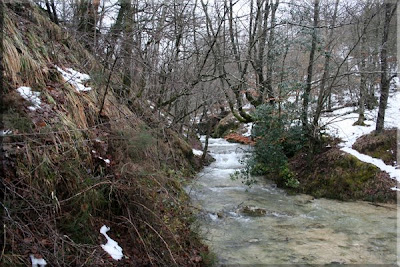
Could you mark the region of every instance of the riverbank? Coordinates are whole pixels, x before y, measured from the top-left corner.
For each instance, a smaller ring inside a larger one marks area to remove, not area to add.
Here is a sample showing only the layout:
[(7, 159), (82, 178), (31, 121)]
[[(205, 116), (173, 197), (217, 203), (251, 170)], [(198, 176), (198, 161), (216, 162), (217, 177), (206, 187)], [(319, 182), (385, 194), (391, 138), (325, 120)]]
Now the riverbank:
[[(334, 111), (325, 113), (320, 122), (321, 128), (321, 136), (318, 147), (312, 155), (306, 147), (299, 150), (294, 149), (296, 138), (300, 140), (300, 132), (295, 135), (287, 136), (283, 134), (280, 140), (294, 139), (294, 143), (283, 144), (284, 148), (289, 145), (289, 153), (285, 150), (285, 155), (281, 155), (281, 161), (287, 160), (288, 164), (283, 164), (279, 170), (272, 170), (268, 162), (276, 160), (276, 156), (269, 158), (268, 154), (275, 153), (272, 143), (286, 142), (271, 138), (262, 144), (258, 144), (270, 131), (251, 137), (251, 124), (238, 125), (237, 129), (224, 136), (227, 141), (253, 145), (261, 152), (256, 156), (263, 159), (259, 163), (250, 162), (251, 171), (261, 173), (267, 178), (275, 181), (280, 187), (284, 187), (293, 193), (306, 193), (318, 197), (323, 197), (342, 200), (359, 200), (394, 203), (396, 199), (397, 183), (400, 178), (400, 171), (397, 159), (397, 128), (400, 127), (397, 115), (400, 109), (400, 93), (395, 91), (390, 93), (386, 115), (385, 124), (387, 128), (379, 134), (374, 133), (377, 109), (366, 111), (364, 125), (356, 124), (359, 116), (358, 111), (353, 107), (334, 108)], [(263, 127), (262, 120), (259, 127)]]
[(328, 264), (332, 263), (351, 264), (394, 264), (396, 260), (396, 205), (375, 206), (365, 202), (345, 202), (323, 198), (315, 199), (309, 195), (299, 194), (292, 195), (276, 186), (276, 184), (261, 177), (254, 177), (258, 182), (249, 187), (240, 180), (231, 180), (231, 174), (245, 166), (238, 161), (248, 156), (249, 146), (228, 142), (223, 139), (210, 139), (210, 153), (216, 160), (201, 171), (193, 182), (185, 188), (197, 210), (197, 231), (216, 256), (216, 260), (218, 265), (295, 264)]

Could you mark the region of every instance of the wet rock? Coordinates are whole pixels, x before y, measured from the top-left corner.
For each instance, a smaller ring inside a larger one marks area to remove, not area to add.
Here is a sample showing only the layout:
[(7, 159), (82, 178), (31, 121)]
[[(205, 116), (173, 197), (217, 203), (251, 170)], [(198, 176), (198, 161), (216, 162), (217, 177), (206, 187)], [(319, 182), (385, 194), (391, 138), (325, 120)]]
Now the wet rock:
[(200, 135), (204, 135), (207, 134), (208, 128), (209, 127), (211, 127), (212, 130), (218, 124), (221, 119), (220, 117), (214, 115), (204, 119), (203, 121), (197, 124), (197, 130)]
[(255, 217), (259, 216), (263, 216), (267, 214), (267, 211), (265, 209), (256, 207), (257, 206), (243, 206), (245, 207), (241, 208), (240, 212), (248, 216), (252, 216)]
[(318, 229), (325, 228), (325, 225), (318, 223), (313, 223), (311, 224), (306, 227), (307, 229), (312, 228), (316, 228)]
[(239, 127), (239, 123), (232, 113), (229, 114), (229, 115), (225, 117), (217, 123), (214, 129), (214, 131), (212, 135), (215, 138), (223, 137), (224, 136), (233, 130), (237, 129)]

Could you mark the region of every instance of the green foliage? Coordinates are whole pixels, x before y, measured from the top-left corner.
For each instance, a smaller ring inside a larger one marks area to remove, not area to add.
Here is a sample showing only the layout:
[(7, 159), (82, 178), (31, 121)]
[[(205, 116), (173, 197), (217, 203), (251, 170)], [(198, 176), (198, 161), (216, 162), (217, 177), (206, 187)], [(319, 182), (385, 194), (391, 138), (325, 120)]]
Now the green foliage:
[(242, 180), (242, 183), (250, 187), (254, 184), (258, 183), (257, 182), (257, 180), (251, 177), (249, 169), (250, 164), (246, 164), (246, 166), (245, 168), (238, 171), (233, 172), (235, 173), (230, 174), (230, 178), (233, 180)]
[(298, 188), (299, 182), (288, 168), (288, 157), (292, 156), (303, 147), (304, 140), (301, 128), (296, 121), (286, 114), (294, 114), (290, 112), (279, 114), (273, 105), (262, 105), (256, 108), (254, 116), (257, 122), (254, 127), (253, 132), (257, 141), (251, 157), (245, 161), (246, 165), (245, 169), (233, 175), (235, 177), (245, 179), (244, 184), (250, 184), (255, 182), (251, 179), (251, 175), (268, 175), (279, 176), (287, 187)]
[(200, 255), (202, 259), (205, 266), (213, 266), (215, 265), (217, 261), (217, 257), (215, 253), (208, 251), (204, 252), (200, 252)]
[(18, 130), (19, 132), (26, 133), (32, 132), (33, 126), (33, 124), (30, 118), (25, 114), (21, 112), (18, 112), (13, 109), (9, 109), (7, 113), (3, 113), (3, 121), (6, 127), (10, 127), (8, 128), (15, 130), (13, 131)]
[(123, 130), (118, 133), (122, 141), (122, 146), (125, 150), (128, 156), (132, 159), (140, 159), (147, 149), (153, 145), (155, 141), (155, 139), (150, 131), (147, 127), (143, 126), (136, 132), (128, 130)]
[(284, 181), (285, 185), (286, 186), (290, 188), (298, 188), (300, 184), (300, 182), (295, 178), (295, 174), (289, 169), (288, 165), (286, 165), (281, 168), (281, 171), (279, 175)]

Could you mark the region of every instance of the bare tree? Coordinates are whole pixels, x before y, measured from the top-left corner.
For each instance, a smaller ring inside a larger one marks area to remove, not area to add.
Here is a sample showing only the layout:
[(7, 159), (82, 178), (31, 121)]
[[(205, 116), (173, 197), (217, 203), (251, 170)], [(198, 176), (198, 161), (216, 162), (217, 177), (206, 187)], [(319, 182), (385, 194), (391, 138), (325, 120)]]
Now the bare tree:
[(398, 1), (396, 3), (392, 3), (388, 2), (384, 4), (385, 6), (385, 15), (384, 26), (383, 30), (381, 52), (380, 56), (381, 66), (381, 80), (380, 82), (381, 92), (379, 104), (378, 116), (376, 124), (376, 132), (380, 132), (383, 131), (384, 127), (385, 112), (387, 105), (388, 98), (389, 94), (390, 80), (388, 76), (388, 68), (387, 55), (389, 31), (390, 22), (396, 10)]
[(311, 48), (309, 57), (309, 61), (307, 71), (307, 75), (306, 84), (303, 95), (302, 118), (301, 116), (302, 124), (303, 128), (305, 132), (309, 132), (308, 125), (308, 116), (309, 100), (311, 91), (312, 83), (313, 72), (314, 62), (314, 58), (316, 50), (317, 40), (317, 29), (319, 21), (319, 0), (314, 0), (313, 22), (312, 35)]

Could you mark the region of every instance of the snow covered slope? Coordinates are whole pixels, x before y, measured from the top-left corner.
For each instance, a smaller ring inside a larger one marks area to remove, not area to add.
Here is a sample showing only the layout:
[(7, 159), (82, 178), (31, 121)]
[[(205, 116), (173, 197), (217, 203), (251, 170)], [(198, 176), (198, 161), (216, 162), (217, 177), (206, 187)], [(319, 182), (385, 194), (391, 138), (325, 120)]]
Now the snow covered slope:
[[(352, 125), (358, 120), (358, 112), (352, 107), (347, 107), (335, 111), (327, 116), (321, 118), (321, 124), (326, 125), (327, 133), (343, 140), (340, 144), (341, 150), (354, 156), (360, 160), (374, 165), (389, 174), (392, 179), (395, 179), (400, 182), (400, 174), (399, 163), (397, 162), (395, 166), (386, 165), (381, 159), (377, 159), (367, 155), (360, 153), (352, 148), (352, 146), (358, 138), (375, 130), (377, 114), (378, 110), (366, 111), (365, 114), (367, 126), (356, 126)], [(385, 115), (385, 128), (393, 128), (395, 127), (400, 128), (400, 91), (389, 94), (388, 106)], [(392, 188), (395, 190), (400, 190), (396, 188)]]

